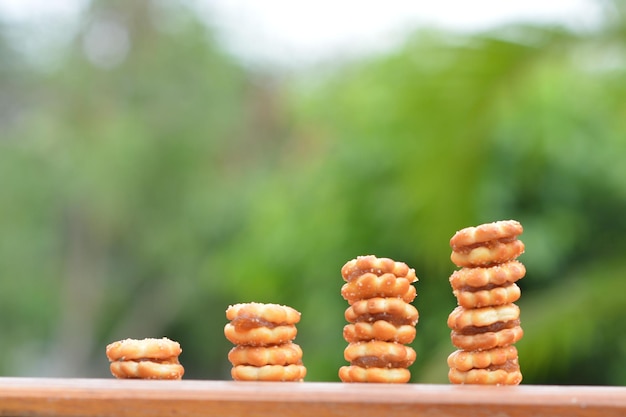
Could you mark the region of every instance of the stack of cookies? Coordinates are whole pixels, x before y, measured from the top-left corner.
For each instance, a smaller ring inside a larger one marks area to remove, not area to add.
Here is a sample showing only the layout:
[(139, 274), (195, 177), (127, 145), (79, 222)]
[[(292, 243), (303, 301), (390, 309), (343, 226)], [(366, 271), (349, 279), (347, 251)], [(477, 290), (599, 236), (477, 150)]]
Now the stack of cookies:
[(416, 335), (415, 326), (418, 320), (418, 311), (411, 303), (416, 296), (416, 290), (412, 283), (417, 281), (415, 271), (403, 263), (386, 258), (378, 258), (370, 255), (358, 257), (346, 263), (341, 270), (343, 278), (346, 282), (340, 292), (350, 305), (345, 312), (345, 317), (349, 324), (344, 327), (343, 336), (349, 344), (344, 352), (344, 357), (351, 365), (340, 367), (339, 376), (343, 382), (369, 382), (402, 383), (408, 382), (410, 378), (409, 366), (415, 361), (416, 353), (412, 348), (404, 345), (411, 343)]
[(224, 331), (226, 338), (236, 346), (229, 352), (228, 358), (232, 365), (231, 375), (234, 380), (249, 381), (302, 381), (306, 374), (306, 370), (302, 362), (302, 351), (299, 345), (293, 343), (297, 333), (296, 325), (300, 320), (300, 312), (290, 307), (276, 304), (248, 303), (231, 305), (226, 311), (226, 315), (230, 322), (226, 324)]
[(140, 339), (126, 339), (114, 342), (106, 346), (106, 355), (110, 363), (110, 371), (117, 379), (181, 379), (184, 373), (184, 369), (178, 358), (182, 351), (179, 343), (166, 338), (156, 339), (152, 338)]
[(526, 271), (524, 265), (515, 259), (525, 251), (524, 243), (516, 238), (523, 232), (522, 224), (513, 220), (507, 220), (466, 228), (459, 231), (450, 239), (452, 250), (451, 261), (461, 268), (450, 275), (450, 283), (459, 306), (449, 314), (448, 325), (452, 330), (451, 337), (453, 345), (459, 349), (448, 357), (450, 383), (464, 384), (518, 385), (522, 379), (518, 361), (518, 353), (513, 344), (522, 338), (524, 332), (520, 326), (520, 309), (514, 302), (519, 299), (521, 293), (516, 281), (524, 277)]

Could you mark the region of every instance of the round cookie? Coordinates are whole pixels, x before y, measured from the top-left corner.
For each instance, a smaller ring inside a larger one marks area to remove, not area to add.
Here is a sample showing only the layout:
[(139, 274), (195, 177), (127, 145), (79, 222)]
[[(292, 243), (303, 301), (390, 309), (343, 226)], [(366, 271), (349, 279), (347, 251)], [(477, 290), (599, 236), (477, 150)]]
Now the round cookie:
[(294, 382), (301, 382), (306, 375), (306, 368), (300, 364), (285, 365), (287, 366), (276, 365), (254, 366), (242, 365), (234, 366), (231, 370), (231, 375), (234, 380), (239, 381), (266, 381), (285, 382), (289, 381)]
[(241, 303), (229, 306), (226, 312), (226, 317), (236, 327), (248, 328), (257, 327), (272, 327), (282, 325), (293, 325), (300, 321), (301, 314), (296, 310), (288, 306), (275, 304), (253, 303)]
[(474, 291), (470, 291), (454, 290), (453, 293), (457, 299), (459, 305), (465, 308), (478, 308), (503, 305), (513, 303), (519, 299), (521, 295), (521, 289), (514, 283), (505, 286), (482, 290)]
[(411, 282), (418, 281), (413, 269), (408, 267), (405, 263), (395, 261), (388, 258), (378, 258), (372, 255), (365, 256), (360, 256), (348, 262), (342, 267), (341, 272), (343, 279), (348, 282), (366, 273), (372, 273), (379, 276), (387, 273), (391, 273), (397, 277), (403, 277), (407, 279)]
[(415, 327), (411, 325), (395, 325), (385, 320), (378, 320), (371, 323), (365, 322), (359, 322), (344, 326), (343, 335), (344, 339), (350, 343), (354, 342), (376, 340), (406, 344), (410, 343), (414, 340), (416, 333)]
[(455, 251), (465, 247), (492, 241), (506, 239), (512, 239), (523, 233), (523, 227), (518, 221), (512, 220), (503, 220), (472, 227), (467, 227), (456, 232), (450, 240), (450, 245)]
[(453, 272), (449, 279), (452, 290), (479, 289), (489, 286), (501, 286), (514, 283), (525, 276), (526, 270), (524, 265), (520, 262), (516, 260), (512, 260), (505, 263), (495, 265), (485, 268), (484, 267), (462, 268)]
[(460, 371), (451, 367), (448, 374), (448, 378), (452, 384), (469, 384), (492, 385), (517, 385), (521, 383), (522, 379), (522, 375), (519, 369), (509, 371), (501, 369), (492, 370), (484, 369), (472, 369), (468, 371)]
[(123, 379), (149, 379), (172, 380), (180, 380), (184, 374), (184, 368), (177, 360), (158, 362), (146, 360), (136, 361), (130, 359), (125, 361), (114, 361), (110, 363), (110, 371), (116, 378)]
[(511, 345), (509, 346), (496, 348), (488, 350), (476, 351), (470, 351), (458, 350), (453, 352), (448, 356), (447, 363), (450, 368), (454, 368), (460, 371), (468, 371), (472, 369), (480, 369), (503, 365), (509, 361), (517, 361), (518, 357), (517, 349)]
[(413, 364), (416, 358), (416, 352), (410, 347), (402, 344), (390, 342), (386, 342), (374, 340), (375, 341), (350, 343), (344, 351), (344, 357), (351, 365), (366, 368), (406, 368)]
[(365, 300), (355, 301), (345, 312), (345, 318), (349, 323), (364, 322), (374, 322), (383, 319), (393, 324), (400, 325), (408, 324), (414, 326), (420, 317), (418, 311), (414, 306), (403, 301), (397, 298), (380, 298), (378, 297)]
[(292, 341), (297, 336), (297, 329), (295, 325), (284, 325), (273, 327), (258, 327), (245, 329), (239, 328), (231, 323), (227, 323), (224, 329), (224, 333), (227, 339), (232, 343), (237, 345), (260, 346), (267, 346), (287, 343)]
[(515, 343), (523, 337), (523, 329), (518, 325), (513, 327), (503, 329), (498, 331), (467, 335), (461, 334), (455, 331), (451, 331), (451, 340), (453, 345), (459, 349), (468, 351), (479, 350), (486, 350), (510, 345)]
[(484, 332), (481, 328), (493, 325), (497, 323), (506, 323), (519, 320), (520, 310), (518, 306), (514, 304), (506, 304), (497, 306), (472, 309), (465, 308), (461, 306), (455, 308), (449, 315), (447, 323), (449, 328), (462, 332), (469, 327), (476, 328), (476, 333)]
[(106, 346), (106, 355), (109, 361), (131, 360), (144, 359), (165, 359), (179, 356), (182, 351), (179, 343), (164, 337), (160, 339), (153, 338), (137, 339), (126, 339), (114, 342)]
[(244, 365), (249, 365), (258, 367), (268, 365), (281, 365), (300, 364), (302, 359), (303, 353), (299, 345), (292, 343), (266, 347), (238, 346), (232, 348), (228, 354), (228, 358), (233, 366)]
[(342, 366), (339, 370), (339, 376), (342, 382), (365, 383), (407, 383), (410, 379), (410, 371), (404, 368), (377, 368), (373, 367), (369, 368), (365, 368), (358, 366)]
[(373, 273), (366, 273), (342, 285), (341, 293), (350, 305), (359, 300), (367, 299), (377, 297), (392, 297), (399, 298), (408, 303), (412, 302), (416, 296), (416, 292), (415, 288), (407, 278), (399, 278), (390, 272), (379, 276)]
[(487, 244), (474, 247), (469, 247), (452, 251), (451, 256), (451, 261), (456, 265), (462, 267), (482, 267), (491, 265), (504, 263), (508, 261), (513, 260), (524, 253), (525, 247), (524, 243), (518, 239), (510, 241), (491, 241)]

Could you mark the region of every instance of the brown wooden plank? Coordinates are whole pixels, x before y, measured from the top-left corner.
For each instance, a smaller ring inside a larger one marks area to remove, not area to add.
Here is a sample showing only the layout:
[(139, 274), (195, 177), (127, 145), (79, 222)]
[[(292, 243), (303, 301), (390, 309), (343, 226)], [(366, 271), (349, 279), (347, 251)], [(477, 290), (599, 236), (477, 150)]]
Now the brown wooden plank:
[(97, 379), (0, 378), (0, 416), (185, 416), (266, 416), (281, 417), (368, 416), (486, 417), (504, 416), (517, 417), (535, 416), (574, 417), (614, 417), (626, 415), (626, 387), (541, 386), (525, 385), (514, 387), (468, 386), (414, 384), (392, 385), (381, 384), (303, 383), (266, 383), (192, 380), (168, 381)]

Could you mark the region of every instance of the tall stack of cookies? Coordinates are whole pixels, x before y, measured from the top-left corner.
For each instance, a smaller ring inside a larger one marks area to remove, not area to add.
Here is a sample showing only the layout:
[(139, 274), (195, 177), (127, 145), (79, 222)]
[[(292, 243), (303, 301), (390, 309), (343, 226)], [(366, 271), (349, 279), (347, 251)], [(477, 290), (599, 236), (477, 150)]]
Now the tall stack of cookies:
[(228, 359), (232, 364), (231, 375), (234, 380), (247, 381), (302, 381), (306, 374), (306, 369), (302, 362), (302, 351), (299, 345), (292, 343), (298, 333), (295, 324), (300, 321), (300, 312), (290, 307), (276, 304), (250, 303), (231, 305), (226, 311), (226, 316), (230, 321), (224, 328), (225, 337), (235, 345), (228, 354)]
[(358, 257), (346, 263), (341, 269), (342, 277), (346, 281), (341, 290), (342, 295), (350, 305), (345, 312), (345, 317), (349, 324), (344, 327), (343, 334), (344, 338), (349, 344), (344, 352), (344, 357), (351, 365), (340, 367), (339, 376), (343, 382), (366, 382), (405, 383), (410, 380), (410, 372), (407, 368), (412, 365), (416, 357), (415, 351), (408, 344), (413, 341), (416, 333), (415, 326), (419, 317), (417, 309), (410, 303), (416, 298), (416, 291), (412, 283), (418, 280), (413, 269), (409, 268), (405, 263), (396, 262), (388, 258), (379, 258), (370, 255)]
[(514, 345), (524, 335), (520, 323), (520, 308), (513, 303), (518, 300), (521, 293), (516, 281), (524, 277), (526, 271), (524, 265), (515, 259), (525, 251), (524, 243), (517, 238), (523, 231), (522, 224), (513, 220), (507, 220), (466, 228), (459, 231), (450, 239), (452, 250), (451, 259), (453, 263), (461, 268), (450, 275), (450, 283), (454, 294), (458, 301), (458, 307), (451, 312), (448, 319), (448, 326), (452, 329), (451, 336), (452, 344), (459, 349), (448, 356), (449, 376), (450, 383), (464, 384), (517, 385), (523, 380), (518, 361), (518, 353)]

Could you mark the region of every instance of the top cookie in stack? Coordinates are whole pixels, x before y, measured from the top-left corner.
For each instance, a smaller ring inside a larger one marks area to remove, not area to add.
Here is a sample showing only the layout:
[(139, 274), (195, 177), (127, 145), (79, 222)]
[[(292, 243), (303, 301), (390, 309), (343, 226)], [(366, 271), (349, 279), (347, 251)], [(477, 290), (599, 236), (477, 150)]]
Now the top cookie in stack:
[(415, 287), (411, 284), (417, 280), (414, 270), (403, 263), (387, 258), (379, 258), (370, 255), (358, 257), (346, 263), (341, 270), (343, 278), (346, 282), (340, 292), (350, 305), (344, 315), (349, 324), (344, 327), (343, 336), (349, 344), (344, 353), (345, 359), (350, 362), (350, 366), (341, 367), (339, 371), (340, 379), (345, 382), (409, 382), (410, 374), (407, 368), (415, 361), (415, 351), (410, 347), (404, 345), (412, 342), (415, 336), (415, 325), (418, 319), (418, 311), (411, 303), (416, 296)]
[(456, 232), (449, 242), (452, 249), (451, 259), (454, 264), (460, 267), (483, 267), (500, 264), (514, 259), (521, 255), (525, 249), (524, 243), (516, 238), (524, 231), (522, 225), (513, 219), (485, 224), (475, 227), (469, 227)]
[(451, 238), (450, 244), (452, 248), (451, 261), (462, 268), (450, 275), (450, 283), (459, 305), (448, 317), (448, 326), (452, 329), (451, 336), (452, 343), (459, 349), (451, 354), (448, 359), (450, 382), (455, 383), (516, 385), (521, 382), (522, 376), (519, 368), (517, 351), (513, 345), (523, 336), (519, 318), (520, 309), (513, 303), (519, 299), (521, 293), (516, 281), (522, 278), (526, 272), (524, 266), (515, 259), (524, 252), (525, 246), (517, 237), (524, 231), (521, 224), (514, 220), (507, 220), (466, 228), (459, 231)]

